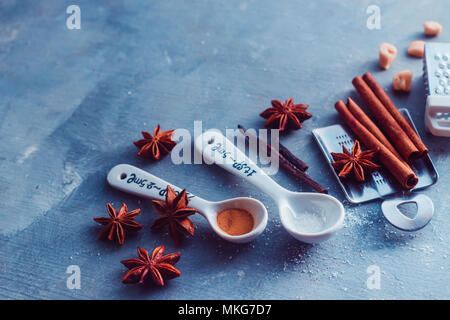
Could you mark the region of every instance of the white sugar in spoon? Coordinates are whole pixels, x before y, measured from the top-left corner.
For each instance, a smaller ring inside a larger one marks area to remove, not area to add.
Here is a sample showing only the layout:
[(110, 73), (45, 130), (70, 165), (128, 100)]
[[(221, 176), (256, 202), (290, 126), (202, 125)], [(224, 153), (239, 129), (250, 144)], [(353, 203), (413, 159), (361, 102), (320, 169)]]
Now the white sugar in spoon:
[(335, 198), (325, 194), (292, 192), (280, 186), (255, 164), (251, 160), (246, 157), (244, 153), (237, 148), (217, 130), (209, 130), (195, 139), (195, 149), (203, 155), (203, 159), (209, 163), (215, 163), (228, 171), (245, 179), (253, 184), (272, 198), (278, 205), (280, 218), (283, 226), (294, 238), (307, 243), (315, 243), (323, 241), (331, 237), (336, 231), (342, 227), (345, 214), (344, 206)]
[[(204, 216), (214, 231), (222, 238), (231, 242), (238, 243), (243, 243), (251, 241), (263, 232), (267, 224), (268, 214), (264, 205), (259, 201), (255, 199), (246, 197), (235, 198), (218, 202), (213, 202), (205, 200), (188, 193), (189, 202), (188, 206), (197, 209), (202, 216)], [(145, 171), (133, 166), (125, 164), (120, 164), (111, 169), (107, 177), (108, 183), (113, 187), (125, 192), (141, 197), (160, 200), (165, 200), (165, 191), (168, 184), (176, 191), (180, 193), (181, 189)], [(217, 222), (217, 214), (226, 209), (233, 209), (235, 208), (242, 209), (247, 211), (252, 214), (254, 222), (253, 229), (248, 233), (241, 235), (230, 235), (220, 229)]]

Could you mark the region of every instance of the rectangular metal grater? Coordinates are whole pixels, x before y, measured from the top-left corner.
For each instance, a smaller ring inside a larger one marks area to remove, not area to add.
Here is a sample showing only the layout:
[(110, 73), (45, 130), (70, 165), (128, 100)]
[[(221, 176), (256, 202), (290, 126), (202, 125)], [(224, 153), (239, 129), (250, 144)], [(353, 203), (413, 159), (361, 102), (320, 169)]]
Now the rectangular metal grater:
[[(350, 179), (340, 179), (331, 164), (332, 160), (331, 152), (342, 153), (342, 146), (345, 145), (350, 151), (354, 143), (354, 136), (348, 128), (338, 124), (313, 130), (313, 134), (328, 162), (333, 172), (348, 200), (353, 203), (361, 203), (381, 198), (398, 193), (401, 193), (405, 191), (395, 179), (387, 170), (383, 169), (373, 172), (368, 178), (366, 182), (358, 183)], [(429, 156), (414, 162), (412, 168), (420, 180), (413, 190), (417, 190), (425, 188), (437, 182), (438, 176), (436, 169)], [(405, 109), (398, 109), (401, 113), (411, 124), (417, 133), (417, 131), (412, 121), (408, 111)]]
[(439, 136), (450, 136), (450, 43), (426, 43), (423, 62), (423, 75), (426, 93), (426, 102), (425, 121), (426, 129), (434, 135)]

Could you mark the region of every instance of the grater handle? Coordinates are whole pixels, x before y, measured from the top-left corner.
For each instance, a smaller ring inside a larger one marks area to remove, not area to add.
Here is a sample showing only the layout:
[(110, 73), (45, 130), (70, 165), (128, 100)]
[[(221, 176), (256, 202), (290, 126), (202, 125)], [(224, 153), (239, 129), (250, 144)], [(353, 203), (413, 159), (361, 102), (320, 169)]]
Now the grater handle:
[(426, 127), (433, 135), (440, 136), (450, 136), (450, 126), (448, 125), (446, 126), (441, 124), (444, 122), (448, 123), (450, 121), (442, 120), (438, 120), (436, 117), (438, 113), (450, 113), (450, 96), (427, 96), (426, 106), (425, 121)]

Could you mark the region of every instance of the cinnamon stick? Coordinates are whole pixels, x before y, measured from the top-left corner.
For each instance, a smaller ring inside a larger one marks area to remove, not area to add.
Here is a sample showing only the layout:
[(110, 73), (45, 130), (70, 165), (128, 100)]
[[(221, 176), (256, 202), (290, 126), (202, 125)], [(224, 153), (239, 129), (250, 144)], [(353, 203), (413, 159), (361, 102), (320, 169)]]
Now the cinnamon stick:
[(367, 115), (351, 98), (347, 98), (347, 106), (349, 110), (358, 121), (364, 126), (384, 145), (397, 157), (402, 161), (404, 161), (400, 154), (397, 151), (378, 127)]
[(420, 152), (408, 136), (378, 98), (367, 84), (362, 77), (358, 76), (353, 79), (352, 83), (357, 91), (361, 96), (384, 131), (398, 151), (406, 161), (416, 160), (420, 156)]
[(279, 162), (281, 166), (296, 178), (297, 178), (304, 182), (316, 191), (320, 193), (323, 193), (328, 194), (328, 189), (321, 185), (316, 181), (313, 179), (306, 173), (300, 170), (287, 160), (280, 154)]
[(418, 179), (412, 169), (399, 159), (384, 145), (362, 124), (358, 121), (348, 109), (343, 101), (339, 100), (335, 105), (336, 109), (346, 123), (358, 138), (367, 148), (374, 149), (378, 149), (379, 154), (379, 158), (381, 162), (400, 184), (404, 189), (411, 189), (418, 183)]
[(420, 153), (419, 157), (424, 157), (428, 153), (428, 149), (408, 121), (404, 118), (385, 91), (378, 83), (371, 73), (369, 71), (363, 75), (364, 82), (365, 81), (392, 116), (397, 122), (403, 130), (408, 136), (414, 144)]
[(308, 169), (308, 165), (298, 158), (290, 151), (280, 143), (279, 144), (279, 153), (287, 160), (298, 169), (302, 171), (306, 171)]
[[(293, 165), (298, 169), (302, 171), (306, 171), (308, 169), (308, 165), (297, 157), (284, 146), (279, 142), (279, 153), (284, 157)], [(268, 142), (263, 141), (257, 137), (256, 137), (258, 141), (260, 141), (267, 146), (267, 150), (269, 157), (272, 147)], [(242, 133), (246, 132), (246, 128), (241, 125), (238, 125), (238, 129), (240, 129)]]
[(328, 189), (321, 185), (307, 174), (301, 170), (288, 160), (279, 152), (269, 144), (261, 140), (256, 136), (246, 131), (244, 127), (238, 124), (238, 127), (243, 135), (245, 132), (246, 140), (250, 137), (254, 137), (258, 143), (262, 143), (266, 145), (271, 154), (273, 152), (276, 157), (278, 154), (279, 162), (280, 166), (291, 174), (296, 178), (302, 181), (308, 185), (316, 191), (320, 193), (328, 193)]

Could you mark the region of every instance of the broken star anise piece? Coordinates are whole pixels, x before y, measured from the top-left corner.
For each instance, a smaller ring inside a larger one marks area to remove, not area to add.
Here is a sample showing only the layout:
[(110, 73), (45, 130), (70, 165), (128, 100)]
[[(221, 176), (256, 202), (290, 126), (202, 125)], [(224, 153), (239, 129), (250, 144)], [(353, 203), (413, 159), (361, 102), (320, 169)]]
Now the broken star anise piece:
[(194, 224), (188, 217), (198, 212), (196, 209), (187, 207), (189, 201), (185, 189), (177, 195), (175, 191), (169, 186), (167, 186), (166, 193), (166, 201), (153, 200), (154, 207), (158, 213), (162, 215), (161, 217), (157, 218), (152, 226), (153, 229), (159, 229), (167, 224), (169, 227), (169, 234), (178, 247), (183, 235), (187, 235), (194, 236)]
[(153, 136), (149, 133), (145, 131), (142, 131), (143, 139), (134, 142), (135, 146), (139, 148), (138, 156), (145, 158), (150, 158), (155, 160), (159, 160), (163, 156), (167, 154), (175, 147), (176, 143), (172, 138), (174, 130), (161, 131), (160, 125), (158, 124), (154, 131), (154, 135)]
[(259, 115), (267, 120), (264, 126), (266, 127), (279, 129), (281, 131), (288, 129), (294, 129), (296, 130), (302, 128), (301, 123), (306, 120), (312, 117), (312, 115), (306, 111), (309, 105), (299, 104), (293, 104), (293, 98), (289, 98), (284, 104), (282, 101), (274, 100), (271, 101), (272, 107), (267, 109)]
[(336, 161), (332, 162), (332, 166), (337, 170), (339, 170), (339, 177), (343, 178), (347, 178), (353, 175), (354, 178), (359, 182), (365, 181), (365, 171), (370, 172), (376, 170), (380, 168), (380, 166), (372, 162), (376, 155), (378, 150), (374, 149), (370, 149), (362, 152), (360, 148), (360, 144), (358, 140), (356, 140), (353, 146), (351, 154), (345, 146), (343, 146), (343, 153), (331, 153), (332, 157)]
[(161, 245), (154, 250), (150, 258), (148, 251), (139, 247), (137, 248), (139, 259), (133, 258), (135, 259), (122, 260), (121, 263), (129, 269), (130, 269), (122, 279), (122, 283), (139, 283), (141, 284), (145, 282), (150, 278), (154, 283), (160, 286), (164, 286), (165, 280), (172, 279), (181, 275), (181, 272), (173, 266), (180, 258), (180, 252), (172, 253), (164, 255), (165, 250), (165, 246)]
[(117, 238), (119, 244), (122, 245), (124, 244), (125, 234), (124, 229), (127, 229), (136, 231), (141, 229), (142, 225), (133, 220), (140, 214), (140, 209), (138, 209), (128, 212), (127, 213), (128, 209), (125, 203), (123, 203), (121, 208), (118, 213), (109, 202), (106, 204), (107, 210), (110, 217), (98, 217), (93, 219), (98, 223), (104, 225), (102, 231), (100, 232), (99, 239), (105, 239), (112, 240), (115, 238)]

